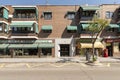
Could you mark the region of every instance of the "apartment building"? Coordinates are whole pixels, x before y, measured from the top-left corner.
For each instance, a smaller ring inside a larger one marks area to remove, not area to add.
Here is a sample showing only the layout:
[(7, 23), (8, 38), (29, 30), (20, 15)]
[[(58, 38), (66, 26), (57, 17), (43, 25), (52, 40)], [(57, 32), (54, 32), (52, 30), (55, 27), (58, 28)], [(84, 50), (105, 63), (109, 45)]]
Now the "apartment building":
[[(96, 15), (100, 18), (107, 19), (111, 22), (107, 29), (104, 30), (99, 37), (95, 43), (95, 48), (99, 50), (99, 54), (101, 55), (103, 54), (103, 50), (107, 48), (109, 56), (114, 56), (113, 54), (118, 55), (116, 54), (120, 54), (119, 51), (119, 22), (119, 5), (108, 5), (104, 4), (99, 6), (93, 6), (85, 5), (87, 6), (71, 5), (46, 5), (26, 6), (14, 6), (10, 5), (2, 6), (0, 8), (0, 54), (1, 57), (54, 57), (67, 57), (65, 56), (71, 57), (82, 54), (83, 53), (84, 54), (86, 49), (91, 48), (92, 48), (92, 46), (91, 42), (92, 38), (91, 36), (85, 29), (91, 22), (92, 19), (94, 15)], [(112, 17), (113, 13), (116, 16)]]

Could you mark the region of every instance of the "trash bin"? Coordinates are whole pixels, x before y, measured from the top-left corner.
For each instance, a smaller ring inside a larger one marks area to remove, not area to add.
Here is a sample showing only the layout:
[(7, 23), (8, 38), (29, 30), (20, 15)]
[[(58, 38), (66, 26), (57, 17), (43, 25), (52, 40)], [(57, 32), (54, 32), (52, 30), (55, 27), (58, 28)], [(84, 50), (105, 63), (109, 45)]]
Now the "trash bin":
[(86, 61), (90, 61), (90, 58), (91, 56), (89, 52), (86, 52)]

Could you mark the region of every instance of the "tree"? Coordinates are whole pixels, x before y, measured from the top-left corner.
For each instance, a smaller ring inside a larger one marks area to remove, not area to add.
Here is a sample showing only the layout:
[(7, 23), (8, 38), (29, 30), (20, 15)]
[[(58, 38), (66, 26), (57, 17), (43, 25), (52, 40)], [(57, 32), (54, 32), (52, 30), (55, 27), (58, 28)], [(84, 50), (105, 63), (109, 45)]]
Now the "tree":
[(98, 37), (103, 30), (103, 28), (104, 30), (106, 26), (107, 27), (109, 23), (108, 21), (104, 19), (100, 19), (95, 15), (93, 18), (91, 23), (88, 24), (90, 24), (86, 29), (90, 34), (92, 38), (92, 55), (93, 61), (96, 61), (96, 59), (94, 55), (96, 54), (94, 54), (95, 50), (94, 47), (94, 43), (95, 43)]

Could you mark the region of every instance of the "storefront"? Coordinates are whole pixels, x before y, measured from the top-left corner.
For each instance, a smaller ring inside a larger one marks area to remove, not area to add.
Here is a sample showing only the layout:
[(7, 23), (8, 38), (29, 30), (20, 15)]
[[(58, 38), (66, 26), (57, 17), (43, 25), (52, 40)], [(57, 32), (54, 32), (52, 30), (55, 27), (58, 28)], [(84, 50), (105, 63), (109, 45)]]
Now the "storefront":
[(120, 55), (120, 39), (119, 38), (115, 38), (113, 39), (104, 39), (104, 40), (106, 44), (106, 48), (108, 51), (108, 56), (115, 56)]
[[(91, 52), (92, 54), (92, 47), (93, 43), (92, 45), (92, 39), (90, 38), (88, 39), (84, 38), (80, 38), (82, 39), (77, 39), (76, 42), (76, 55), (85, 56), (86, 51), (88, 48)], [(104, 45), (99, 41), (101, 40), (96, 40), (96, 42), (94, 44), (94, 49), (97, 50), (98, 50), (98, 55), (101, 56), (103, 55), (103, 50), (105, 49)]]
[(4, 55), (9, 55), (9, 57), (18, 57), (16, 58), (21, 57), (41, 57), (45, 56), (43, 57), (49, 56), (54, 57), (55, 55), (54, 51), (55, 53), (54, 46), (54, 40), (36, 40), (30, 39), (32, 40), (28, 39), (30, 40), (26, 39), (22, 40), (24, 39), (21, 39), (17, 40), (19, 39), (16, 40), (1, 40), (2, 43), (4, 43), (0, 45), (0, 53), (1, 57)]

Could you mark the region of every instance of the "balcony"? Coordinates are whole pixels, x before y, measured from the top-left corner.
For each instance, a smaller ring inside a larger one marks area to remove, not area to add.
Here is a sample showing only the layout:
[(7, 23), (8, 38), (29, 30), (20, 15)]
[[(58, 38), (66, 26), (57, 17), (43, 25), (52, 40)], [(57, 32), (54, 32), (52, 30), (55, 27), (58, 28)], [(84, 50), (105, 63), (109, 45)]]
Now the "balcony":
[(7, 23), (9, 13), (7, 8), (5, 7), (1, 7), (0, 5), (0, 21), (6, 21)]
[(93, 18), (94, 17), (81, 17), (81, 21), (91, 21)]
[(11, 20), (16, 21), (36, 21), (36, 18), (14, 18)]
[(14, 21), (36, 21), (38, 17), (38, 9), (37, 11), (36, 7), (14, 7), (13, 20)]

